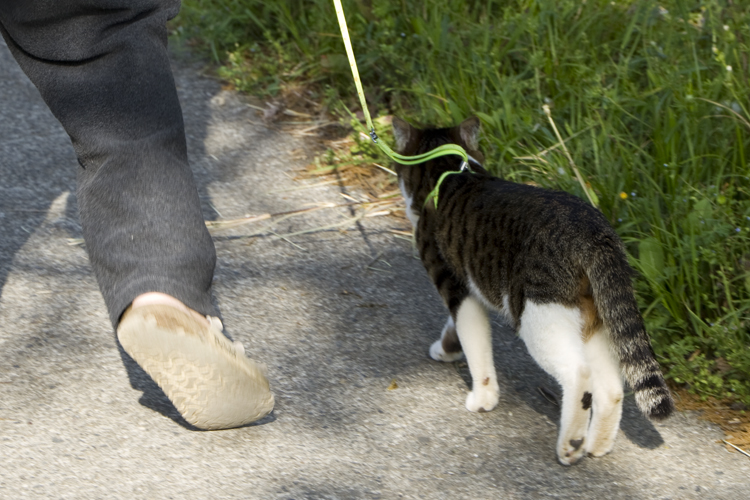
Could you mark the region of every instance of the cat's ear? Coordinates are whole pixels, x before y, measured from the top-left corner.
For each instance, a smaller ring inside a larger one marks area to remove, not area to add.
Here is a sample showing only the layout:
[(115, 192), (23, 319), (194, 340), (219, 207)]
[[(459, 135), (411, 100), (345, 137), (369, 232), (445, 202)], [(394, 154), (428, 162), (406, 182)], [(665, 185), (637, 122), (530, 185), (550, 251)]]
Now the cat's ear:
[(412, 137), (414, 130), (412, 126), (406, 121), (394, 116), (392, 120), (392, 125), (396, 146), (396, 151), (400, 153), (404, 152), (407, 145)]
[(479, 131), (481, 123), (478, 117), (474, 116), (463, 121), (459, 127), (461, 138), (470, 150), (478, 150)]

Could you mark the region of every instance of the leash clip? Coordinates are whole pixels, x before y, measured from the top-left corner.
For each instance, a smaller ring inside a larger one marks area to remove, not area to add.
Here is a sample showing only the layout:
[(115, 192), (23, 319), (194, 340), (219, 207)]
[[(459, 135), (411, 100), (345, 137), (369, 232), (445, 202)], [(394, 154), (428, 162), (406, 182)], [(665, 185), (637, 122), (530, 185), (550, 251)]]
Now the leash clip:
[(463, 160), (462, 161), (459, 171), (463, 172), (469, 169), (469, 164), (467, 161)]
[(369, 134), (372, 140), (376, 145), (378, 141), (378, 137), (374, 128), (372, 128)]

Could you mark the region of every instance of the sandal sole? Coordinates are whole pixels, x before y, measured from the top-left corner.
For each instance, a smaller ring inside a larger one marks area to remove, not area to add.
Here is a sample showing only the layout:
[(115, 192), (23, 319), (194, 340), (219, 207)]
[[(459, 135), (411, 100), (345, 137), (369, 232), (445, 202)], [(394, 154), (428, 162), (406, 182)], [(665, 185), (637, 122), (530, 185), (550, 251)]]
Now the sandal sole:
[(153, 379), (165, 393), (186, 421), (199, 429), (210, 430), (234, 428), (259, 420), (272, 411), (274, 404), (274, 398), (265, 375), (265, 366), (255, 362), (238, 353), (233, 344), (220, 332), (213, 327), (206, 327), (189, 314), (169, 306), (159, 305), (150, 305), (126, 311), (117, 331), (118, 338), (123, 348)]

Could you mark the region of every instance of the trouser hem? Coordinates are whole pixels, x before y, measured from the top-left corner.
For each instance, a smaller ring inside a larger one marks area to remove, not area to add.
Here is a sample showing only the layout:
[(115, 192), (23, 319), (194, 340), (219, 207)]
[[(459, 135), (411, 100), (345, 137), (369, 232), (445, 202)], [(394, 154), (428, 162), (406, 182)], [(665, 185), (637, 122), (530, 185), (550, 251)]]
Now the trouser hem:
[(193, 284), (161, 276), (149, 276), (129, 281), (121, 285), (115, 290), (107, 304), (112, 324), (116, 331), (123, 313), (137, 296), (150, 292), (160, 292), (171, 296), (179, 300), (190, 308), (205, 316), (219, 316), (219, 312), (213, 303), (210, 291), (195, 293)]

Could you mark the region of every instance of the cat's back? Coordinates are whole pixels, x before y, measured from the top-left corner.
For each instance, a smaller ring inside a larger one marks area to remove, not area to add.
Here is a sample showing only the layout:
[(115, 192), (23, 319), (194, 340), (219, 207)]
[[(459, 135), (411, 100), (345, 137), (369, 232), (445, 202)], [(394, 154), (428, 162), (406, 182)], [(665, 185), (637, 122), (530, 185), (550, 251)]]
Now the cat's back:
[(600, 211), (577, 197), (568, 193), (515, 183), (483, 174), (461, 174), (441, 191), (432, 240), (455, 275), (477, 289), (484, 299), (500, 309), (504, 308), (504, 296), (510, 298), (510, 312), (515, 322), (519, 321), (525, 299), (533, 299), (541, 303), (554, 302), (568, 305), (577, 303), (588, 263), (601, 260), (605, 255), (620, 268), (627, 269), (627, 260), (620, 239)]
[(439, 215), (439, 220), (450, 221), (454, 227), (459, 220), (464, 227), (480, 233), (489, 232), (505, 238), (526, 241), (547, 238), (550, 242), (583, 238), (592, 239), (617, 237), (614, 231), (600, 211), (574, 195), (565, 192), (517, 183), (484, 174), (464, 174), (445, 190), (443, 211)]

